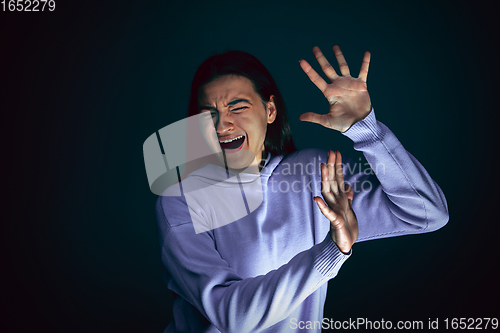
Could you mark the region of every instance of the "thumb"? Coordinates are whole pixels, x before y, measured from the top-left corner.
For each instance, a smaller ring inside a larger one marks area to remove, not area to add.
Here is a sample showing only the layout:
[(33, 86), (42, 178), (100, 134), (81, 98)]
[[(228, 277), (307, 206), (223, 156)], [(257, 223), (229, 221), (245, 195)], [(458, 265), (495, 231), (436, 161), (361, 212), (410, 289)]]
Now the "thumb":
[(335, 223), (336, 225), (340, 224), (337, 221), (337, 214), (326, 204), (322, 198), (318, 197), (314, 197), (313, 199), (317, 204), (321, 212), (331, 223)]
[(321, 115), (316, 113), (310, 112), (309, 112), (302, 114), (299, 118), (300, 121), (305, 121), (320, 124), (326, 127), (329, 127), (325, 124), (327, 124), (326, 115)]

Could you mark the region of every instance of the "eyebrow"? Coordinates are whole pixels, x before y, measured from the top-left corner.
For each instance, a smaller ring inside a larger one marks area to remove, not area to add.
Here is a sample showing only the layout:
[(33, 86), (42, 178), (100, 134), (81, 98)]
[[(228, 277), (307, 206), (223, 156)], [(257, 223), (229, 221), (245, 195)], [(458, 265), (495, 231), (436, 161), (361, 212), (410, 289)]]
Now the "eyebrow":
[[(250, 100), (244, 99), (237, 99), (232, 101), (227, 104), (229, 106), (235, 105), (242, 102), (245, 102), (251, 105), (253, 105), (248, 101)], [(217, 109), (215, 107), (211, 106), (200, 106), (199, 109), (199, 111), (204, 110), (210, 110), (217, 111)]]

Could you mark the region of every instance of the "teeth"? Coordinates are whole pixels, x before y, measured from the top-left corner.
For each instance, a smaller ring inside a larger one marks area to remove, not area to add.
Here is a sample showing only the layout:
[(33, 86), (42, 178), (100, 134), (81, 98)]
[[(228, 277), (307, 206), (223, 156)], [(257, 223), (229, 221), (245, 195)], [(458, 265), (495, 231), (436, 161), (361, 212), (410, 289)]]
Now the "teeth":
[(237, 137), (236, 137), (232, 139), (219, 141), (221, 143), (227, 143), (231, 142), (235, 140), (237, 140), (243, 137), (242, 135)]

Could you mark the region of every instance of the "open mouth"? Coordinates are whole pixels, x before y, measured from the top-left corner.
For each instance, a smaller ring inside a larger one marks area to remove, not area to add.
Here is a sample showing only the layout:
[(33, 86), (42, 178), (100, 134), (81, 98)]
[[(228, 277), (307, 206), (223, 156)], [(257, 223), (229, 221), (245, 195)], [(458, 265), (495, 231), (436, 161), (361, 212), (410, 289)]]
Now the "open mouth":
[(232, 140), (228, 140), (225, 142), (223, 142), (219, 141), (220, 147), (225, 150), (232, 150), (237, 149), (241, 147), (245, 139), (245, 136), (241, 136)]

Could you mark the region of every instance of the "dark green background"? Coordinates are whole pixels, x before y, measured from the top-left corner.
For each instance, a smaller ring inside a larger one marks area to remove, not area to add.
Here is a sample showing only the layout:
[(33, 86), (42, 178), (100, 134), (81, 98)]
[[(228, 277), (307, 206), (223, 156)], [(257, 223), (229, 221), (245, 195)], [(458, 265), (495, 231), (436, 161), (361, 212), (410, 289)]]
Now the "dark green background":
[(499, 314), (498, 217), (493, 213), (498, 207), (497, 136), (493, 121), (498, 110), (498, 36), (494, 6), (488, 1), (251, 1), (244, 4), (231, 1), (178, 2), (84, 1), (57, 1), (56, 12), (22, 13), (0, 12), (0, 63), (2, 124), (6, 151), (3, 162), (12, 169), (3, 173), (7, 183), (3, 211), (10, 213), (2, 221), (2, 301), (4, 305), (2, 324), (10, 326), (12, 332), (161, 332), (171, 319), (171, 294), (163, 283), (154, 212), (155, 196), (149, 190), (142, 155), (142, 142), (155, 131), (185, 116), (190, 81), (198, 65), (212, 52), (238, 48), (256, 55), (270, 70), (286, 98), (294, 137), (299, 148), (316, 147), (335, 149), (358, 160), (350, 140), (338, 133), (297, 121), (301, 112), (327, 112), (328, 102), (302, 71), (297, 61), (303, 57), (319, 70), (311, 50), (317, 44), (334, 64), (332, 45), (340, 44), (354, 76), (358, 73), (364, 51), (369, 50), (372, 56), (367, 85), (379, 120), (389, 126), (406, 148), (422, 163), (444, 191), (451, 213), (447, 227), (430, 234), (374, 241), (355, 245), (353, 255), (330, 285), (324, 317), (341, 320), (363, 317), (373, 320), (424, 320), (451, 317), (493, 317)]

